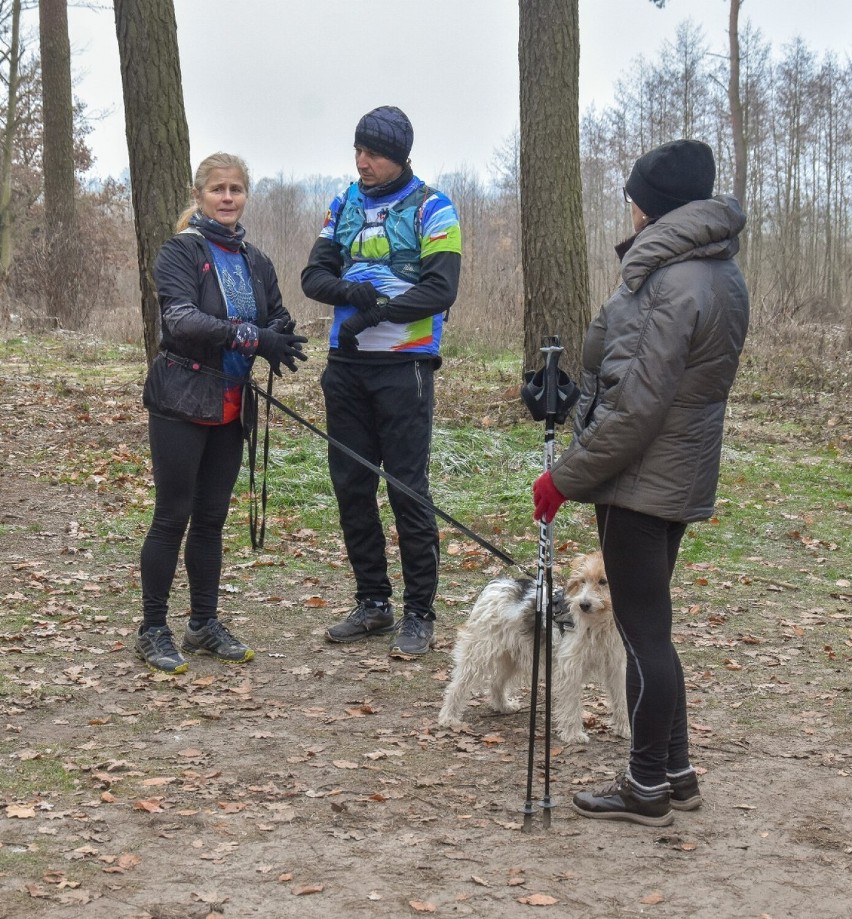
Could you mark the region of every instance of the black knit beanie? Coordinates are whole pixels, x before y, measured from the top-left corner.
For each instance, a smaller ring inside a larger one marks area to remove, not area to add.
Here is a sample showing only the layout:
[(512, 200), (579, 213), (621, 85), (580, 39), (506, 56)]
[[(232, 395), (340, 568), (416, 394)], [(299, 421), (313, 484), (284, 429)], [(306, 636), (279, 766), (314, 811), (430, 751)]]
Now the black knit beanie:
[(712, 197), (716, 170), (712, 149), (704, 142), (688, 139), (681, 139), (654, 148), (637, 159), (625, 186), (626, 193), (648, 217), (657, 218), (687, 203)]
[(365, 114), (356, 126), (354, 143), (383, 156), (403, 166), (407, 163), (413, 143), (414, 135), (412, 125), (405, 113), (395, 106), (381, 106)]

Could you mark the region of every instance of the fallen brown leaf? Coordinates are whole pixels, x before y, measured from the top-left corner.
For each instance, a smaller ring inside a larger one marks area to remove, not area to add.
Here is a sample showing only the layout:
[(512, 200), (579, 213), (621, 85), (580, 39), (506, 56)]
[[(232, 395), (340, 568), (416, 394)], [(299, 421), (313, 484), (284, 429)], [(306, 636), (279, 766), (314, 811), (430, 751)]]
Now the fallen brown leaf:
[(518, 898), (517, 902), (527, 905), (540, 906), (548, 906), (557, 904), (559, 901), (555, 898), (549, 895), (537, 893), (522, 898)]

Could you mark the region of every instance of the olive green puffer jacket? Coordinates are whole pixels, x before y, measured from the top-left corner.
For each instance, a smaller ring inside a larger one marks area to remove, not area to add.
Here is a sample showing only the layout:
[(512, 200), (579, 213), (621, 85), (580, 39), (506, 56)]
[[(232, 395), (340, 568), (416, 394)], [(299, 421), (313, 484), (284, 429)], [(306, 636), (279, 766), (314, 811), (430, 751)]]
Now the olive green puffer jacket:
[(590, 325), (583, 346), (582, 394), (576, 408), (573, 442), (552, 466), (554, 484), (565, 497), (582, 503), (611, 504), (669, 520), (687, 522), (711, 517), (714, 508), (726, 405), (750, 320), (748, 294), (735, 258), (745, 217), (734, 197), (722, 196), (683, 205), (641, 230), (622, 261), (622, 283)]

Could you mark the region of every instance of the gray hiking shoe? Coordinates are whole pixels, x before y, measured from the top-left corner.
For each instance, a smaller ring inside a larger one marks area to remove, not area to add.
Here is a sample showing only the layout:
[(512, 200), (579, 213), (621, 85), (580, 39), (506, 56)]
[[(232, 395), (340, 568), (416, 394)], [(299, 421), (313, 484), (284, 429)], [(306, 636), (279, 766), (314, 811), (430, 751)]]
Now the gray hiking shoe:
[(573, 809), (582, 816), (592, 818), (628, 821), (648, 826), (668, 826), (673, 820), (668, 783), (654, 788), (645, 788), (637, 784), (627, 772), (617, 776), (611, 785), (596, 793), (588, 791), (579, 792), (573, 796)]
[(325, 636), (328, 641), (338, 643), (349, 643), (361, 640), (371, 636), (387, 634), (394, 630), (394, 618), (390, 603), (386, 601), (368, 600), (361, 600), (343, 621), (327, 629)]
[(190, 667), (175, 646), (173, 632), (166, 626), (160, 626), (137, 632), (134, 644), (135, 654), (153, 671), (180, 674), (186, 672)]
[(702, 800), (697, 775), (693, 768), (687, 772), (676, 775), (667, 774), (667, 779), (671, 786), (670, 801), (672, 809), (684, 811), (695, 810), (701, 806)]
[(410, 613), (406, 613), (396, 626), (396, 634), (391, 643), (389, 651), (390, 656), (403, 659), (409, 659), (426, 654), (435, 645), (433, 621), (425, 619)]
[(191, 624), (187, 624), (181, 649), (184, 653), (209, 655), (223, 662), (230, 663), (244, 663), (253, 659), (255, 655), (254, 651), (238, 639), (216, 618), (211, 618), (199, 629), (193, 629)]

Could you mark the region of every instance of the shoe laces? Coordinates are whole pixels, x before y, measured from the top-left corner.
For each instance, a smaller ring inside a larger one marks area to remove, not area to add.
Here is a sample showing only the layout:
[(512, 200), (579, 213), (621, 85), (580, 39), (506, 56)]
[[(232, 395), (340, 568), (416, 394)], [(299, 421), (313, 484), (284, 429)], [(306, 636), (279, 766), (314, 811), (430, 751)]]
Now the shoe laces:
[(372, 601), (365, 601), (361, 600), (358, 604), (348, 615), (347, 619), (357, 624), (361, 624), (365, 622), (367, 617), (372, 613), (380, 613), (386, 611), (386, 606), (367, 605)]
[(207, 624), (207, 629), (215, 638), (234, 644), (238, 644), (237, 640), (225, 625), (219, 619), (210, 619)]
[(149, 630), (147, 634), (153, 643), (157, 651), (161, 653), (177, 653), (173, 633), (169, 627), (163, 627), (162, 628)]
[(615, 777), (611, 784), (603, 789), (599, 794), (600, 797), (610, 796), (619, 794), (623, 792), (626, 785), (629, 789), (628, 778), (625, 772), (620, 772)]
[(427, 633), (426, 625), (424, 620), (417, 616), (408, 614), (403, 616), (398, 625), (398, 631), (400, 635), (411, 635), (419, 637), (424, 637)]

